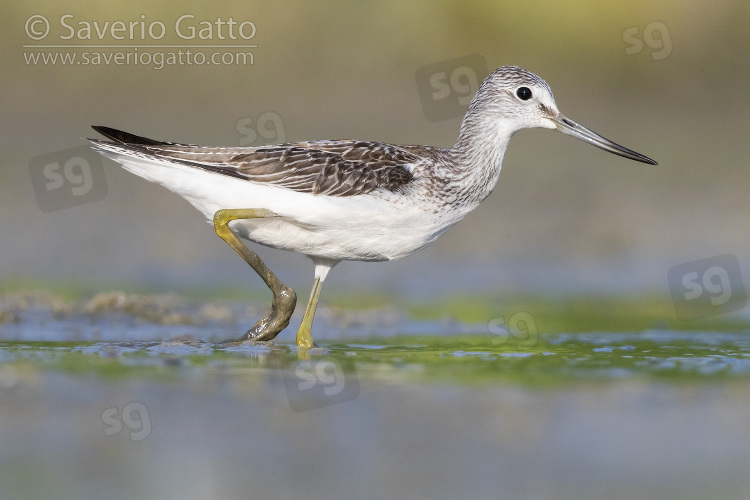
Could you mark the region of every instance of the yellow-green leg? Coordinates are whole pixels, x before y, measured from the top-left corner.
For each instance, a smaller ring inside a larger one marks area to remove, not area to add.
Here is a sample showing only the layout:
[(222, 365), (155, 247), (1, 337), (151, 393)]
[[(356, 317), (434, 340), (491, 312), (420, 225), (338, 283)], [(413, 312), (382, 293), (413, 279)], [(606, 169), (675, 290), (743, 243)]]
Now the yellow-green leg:
[(313, 321), (323, 283), (328, 273), (332, 267), (340, 261), (317, 257), (312, 257), (315, 267), (315, 282), (309, 300), (307, 304), (302, 322), (297, 334), (296, 340), (299, 347), (305, 349), (314, 347), (314, 343), (311, 331)]
[(220, 209), (214, 215), (214, 225), (216, 233), (240, 255), (256, 272), (263, 280), (273, 293), (272, 309), (269, 315), (261, 319), (247, 332), (239, 340), (270, 340), (276, 337), (288, 324), (296, 304), (296, 295), (293, 289), (281, 282), (263, 262), (258, 255), (250, 250), (233, 232), (228, 225), (231, 221), (240, 219), (263, 218), (277, 216), (273, 212), (263, 209)]
[(310, 348), (314, 346), (311, 330), (313, 320), (319, 298), (322, 285), (321, 279), (316, 277), (312, 292), (305, 310), (304, 316), (296, 337), (297, 346), (304, 348)]

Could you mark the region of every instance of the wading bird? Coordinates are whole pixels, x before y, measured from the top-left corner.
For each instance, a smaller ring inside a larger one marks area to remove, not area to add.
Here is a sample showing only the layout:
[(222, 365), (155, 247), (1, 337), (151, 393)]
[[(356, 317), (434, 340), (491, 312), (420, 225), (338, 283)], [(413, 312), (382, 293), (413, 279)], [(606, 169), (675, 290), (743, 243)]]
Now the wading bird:
[(427, 246), (478, 206), (492, 192), (498, 180), (505, 151), (514, 132), (528, 128), (555, 129), (617, 155), (648, 164), (657, 164), (652, 159), (612, 142), (560, 114), (547, 82), (534, 74), (515, 66), (503, 66), (492, 72), (479, 87), (462, 122), (457, 143), (448, 149), (416, 145), (396, 145), (354, 140), (322, 140), (256, 147), (210, 147), (153, 140), (106, 127), (92, 127), (111, 141), (90, 140), (94, 148), (133, 173), (179, 194), (212, 221), (216, 232), (256, 271), (273, 293), (272, 310), (238, 340), (271, 340), (287, 326), (296, 304), (296, 292), (280, 281), (239, 238), (310, 256), (315, 266), (315, 281), (296, 340), (301, 348), (313, 347), (311, 328), (323, 281), (332, 267), (342, 260), (386, 261), (405, 257)]

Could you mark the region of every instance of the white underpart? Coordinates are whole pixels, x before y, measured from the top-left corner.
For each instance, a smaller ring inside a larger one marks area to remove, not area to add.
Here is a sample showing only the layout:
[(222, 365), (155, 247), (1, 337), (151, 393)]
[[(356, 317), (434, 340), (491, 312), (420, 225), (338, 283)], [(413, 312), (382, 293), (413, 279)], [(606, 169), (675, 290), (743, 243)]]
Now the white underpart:
[(400, 194), (368, 194), (346, 197), (315, 195), (266, 184), (239, 179), (164, 160), (143, 158), (126, 154), (113, 145), (99, 143), (97, 147), (105, 155), (121, 164), (125, 169), (147, 180), (161, 185), (183, 197), (196, 208), (211, 222), (216, 211), (220, 209), (243, 208), (262, 208), (274, 212), (278, 217), (232, 221), (229, 225), (238, 236), (271, 247), (297, 252), (313, 257), (320, 257), (321, 266), (316, 266), (316, 275), (320, 272), (322, 281), (332, 265), (325, 266), (326, 259), (334, 264), (341, 260), (381, 261), (402, 258), (424, 248), (464, 216), (456, 214), (437, 213)]

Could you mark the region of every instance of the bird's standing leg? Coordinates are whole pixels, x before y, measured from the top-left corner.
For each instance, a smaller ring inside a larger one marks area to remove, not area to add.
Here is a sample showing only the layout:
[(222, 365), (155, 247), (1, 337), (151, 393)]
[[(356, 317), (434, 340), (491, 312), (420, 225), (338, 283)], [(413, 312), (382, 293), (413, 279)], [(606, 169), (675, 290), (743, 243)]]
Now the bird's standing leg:
[(322, 284), (331, 268), (340, 261), (316, 257), (312, 257), (315, 267), (315, 282), (307, 305), (305, 311), (304, 316), (296, 337), (297, 345), (302, 348), (310, 348), (314, 346), (314, 343), (311, 332), (311, 327), (319, 298)]
[(214, 225), (216, 233), (240, 255), (256, 272), (263, 280), (273, 293), (272, 309), (269, 315), (261, 319), (246, 333), (239, 340), (270, 340), (276, 337), (288, 324), (296, 304), (296, 295), (293, 289), (281, 282), (263, 262), (258, 255), (250, 250), (234, 233), (227, 225), (232, 221), (240, 219), (275, 217), (274, 213), (265, 209), (220, 209), (214, 215)]

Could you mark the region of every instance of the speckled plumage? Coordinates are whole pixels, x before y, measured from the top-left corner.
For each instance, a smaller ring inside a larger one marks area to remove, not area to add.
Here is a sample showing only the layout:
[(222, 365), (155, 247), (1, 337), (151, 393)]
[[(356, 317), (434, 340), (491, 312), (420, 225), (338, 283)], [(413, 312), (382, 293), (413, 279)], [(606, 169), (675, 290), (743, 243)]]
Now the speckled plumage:
[(155, 141), (105, 127), (94, 128), (103, 135), (119, 142), (122, 149), (144, 158), (158, 158), (254, 182), (266, 183), (305, 193), (334, 196), (352, 196), (369, 193), (378, 188), (396, 192), (413, 180), (411, 172), (406, 166), (419, 162), (420, 158), (397, 146), (363, 141), (318, 141), (282, 144), (262, 147), (211, 147)]
[[(425, 246), (466, 215), (491, 193), (498, 179), (504, 154), (511, 136), (518, 130), (529, 127), (555, 128), (553, 120), (559, 116), (550, 88), (541, 78), (518, 67), (504, 66), (491, 73), (479, 88), (462, 123), (459, 137), (453, 148), (444, 149), (427, 146), (395, 145), (353, 140), (324, 140), (257, 147), (207, 147), (153, 140), (104, 127), (94, 128), (114, 142), (91, 140), (94, 147), (138, 175), (159, 183), (185, 197), (210, 219), (218, 208), (266, 208), (282, 217), (276, 222), (236, 221), (233, 226), (242, 236), (266, 245), (335, 260), (388, 260), (405, 256)], [(533, 102), (523, 102), (513, 92), (521, 86), (530, 87), (535, 97)], [(197, 182), (190, 182), (189, 177), (202, 178)], [(200, 171), (212, 174), (203, 179)]]

